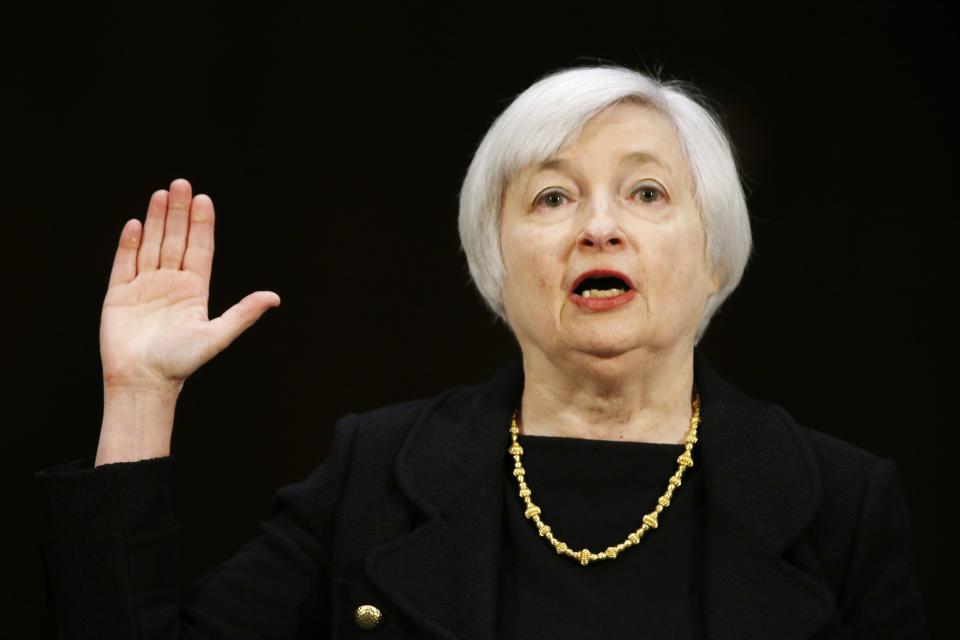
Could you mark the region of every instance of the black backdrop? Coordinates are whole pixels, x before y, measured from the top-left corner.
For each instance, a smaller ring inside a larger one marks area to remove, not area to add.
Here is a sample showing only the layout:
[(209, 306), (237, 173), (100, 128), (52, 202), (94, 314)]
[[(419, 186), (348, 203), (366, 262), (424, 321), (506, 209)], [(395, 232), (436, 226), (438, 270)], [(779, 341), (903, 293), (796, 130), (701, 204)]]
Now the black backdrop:
[(9, 544), (4, 570), (2, 636), (53, 638), (30, 496), (32, 471), (95, 453), (102, 403), (98, 342), (99, 313), (118, 236), (125, 219), (144, 216), (149, 193), (182, 176), (216, 202), (218, 222), (210, 312), (215, 317), (252, 290), (273, 289), (283, 303), (188, 380), (178, 406), (173, 450), (177, 458), (183, 539), (181, 574), (187, 584), (254, 534), (276, 488), (305, 476), (325, 455), (332, 425), (339, 416), (485, 379), (514, 345), (504, 327), (493, 323), (469, 282), (456, 231), (457, 193), (476, 143), (511, 98), (548, 71), (579, 64), (615, 62), (694, 82), (715, 100), (741, 156), (757, 248), (741, 285), (714, 320), (702, 344), (719, 369), (748, 392), (780, 403), (802, 422), (898, 461), (911, 509), (918, 570), (933, 629), (945, 625), (946, 593), (938, 590), (943, 494), (937, 463), (951, 411), (939, 377), (946, 271), (953, 140), (944, 93), (953, 44), (939, 5), (870, 3), (855, 9), (784, 5), (777, 9), (591, 3), (575, 8), (558, 5), (387, 6), (356, 2), (305, 9), (272, 4), (249, 9), (163, 4), (151, 11), (78, 5), (9, 16), (2, 23), (3, 104), (0, 203), (4, 224), (5, 423), (3, 449)]

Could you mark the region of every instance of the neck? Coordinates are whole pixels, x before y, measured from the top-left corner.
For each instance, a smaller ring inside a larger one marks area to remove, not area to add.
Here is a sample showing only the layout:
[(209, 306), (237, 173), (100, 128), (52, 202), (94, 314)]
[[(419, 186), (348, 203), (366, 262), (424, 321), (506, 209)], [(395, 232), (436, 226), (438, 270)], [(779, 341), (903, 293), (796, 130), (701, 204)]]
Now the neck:
[(693, 346), (682, 344), (670, 349), (636, 349), (614, 357), (600, 357), (579, 353), (554, 359), (537, 350), (523, 353), (524, 385), (519, 418), (521, 434), (609, 440), (678, 444), (684, 442), (692, 418), (691, 395), (693, 380)]

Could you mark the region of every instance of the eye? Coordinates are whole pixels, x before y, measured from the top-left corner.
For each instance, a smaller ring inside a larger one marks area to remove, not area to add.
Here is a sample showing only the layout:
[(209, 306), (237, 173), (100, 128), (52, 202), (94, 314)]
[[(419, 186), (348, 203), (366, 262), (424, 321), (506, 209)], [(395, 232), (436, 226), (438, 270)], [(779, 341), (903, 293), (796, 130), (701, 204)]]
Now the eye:
[(548, 208), (556, 208), (564, 204), (563, 200), (566, 199), (566, 195), (556, 189), (545, 192), (537, 197), (533, 204), (538, 205), (545, 202)]
[(637, 198), (641, 202), (649, 204), (655, 203), (665, 198), (665, 195), (662, 189), (655, 185), (646, 185), (642, 185), (632, 192)]

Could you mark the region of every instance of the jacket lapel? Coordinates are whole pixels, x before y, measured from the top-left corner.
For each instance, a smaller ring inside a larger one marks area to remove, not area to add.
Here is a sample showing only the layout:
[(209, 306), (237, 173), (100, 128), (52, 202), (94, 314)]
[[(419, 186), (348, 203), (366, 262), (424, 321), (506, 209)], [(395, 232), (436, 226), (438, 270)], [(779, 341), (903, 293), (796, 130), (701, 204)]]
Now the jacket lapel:
[(494, 640), (497, 621), (504, 462), (510, 442), (509, 425), (513, 409), (520, 400), (523, 387), (523, 365), (518, 355), (499, 368), (490, 383), (457, 388), (442, 396), (413, 426), (395, 461), (395, 475), (399, 486), (427, 518), (422, 525), (407, 534), (376, 549), (368, 555), (364, 566), (370, 579), (393, 603), (440, 638)]
[[(816, 560), (803, 551), (804, 544), (794, 546), (816, 513), (821, 497), (820, 477), (811, 446), (803, 430), (775, 404), (753, 399), (719, 376), (700, 349), (694, 349), (695, 377), (701, 390), (701, 424), (698, 443), (706, 496), (705, 545), (705, 588), (707, 632), (709, 638), (810, 638), (834, 618), (834, 597), (826, 585), (807, 572), (817, 573)], [(792, 554), (805, 566), (806, 571), (787, 557)]]
[[(833, 616), (833, 597), (827, 588), (784, 556), (816, 512), (821, 490), (815, 459), (800, 429), (774, 405), (753, 399), (719, 376), (699, 347), (694, 349), (694, 377), (701, 394), (701, 425), (693, 459), (702, 467), (706, 488), (705, 538), (705, 614), (709, 638), (775, 637), (780, 638), (809, 637)], [(497, 621), (502, 515), (502, 484), (505, 480), (510, 415), (521, 399), (524, 378), (521, 355), (517, 352), (486, 384), (459, 387), (444, 394), (413, 426), (396, 459), (395, 474), (399, 486), (426, 518), (412, 531), (373, 550), (365, 560), (366, 574), (389, 600), (438, 638), (494, 640)]]

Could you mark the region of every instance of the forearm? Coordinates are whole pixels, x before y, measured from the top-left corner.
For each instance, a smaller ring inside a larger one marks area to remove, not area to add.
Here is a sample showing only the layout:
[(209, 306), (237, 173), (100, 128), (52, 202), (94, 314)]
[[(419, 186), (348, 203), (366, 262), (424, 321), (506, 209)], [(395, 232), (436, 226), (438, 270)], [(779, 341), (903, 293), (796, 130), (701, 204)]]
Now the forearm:
[[(37, 474), (37, 505), (43, 542), (47, 581), (60, 624), (67, 638), (145, 638), (174, 637), (158, 631), (176, 627), (178, 589), (176, 572), (180, 529), (175, 510), (174, 481), (174, 459), (169, 457), (150, 461), (91, 468), (89, 458), (43, 470)], [(147, 622), (140, 613), (148, 608), (164, 611), (163, 617)]]
[(118, 462), (130, 462), (170, 455), (170, 451), (177, 394), (149, 389), (126, 389), (120, 390), (106, 389), (104, 397), (104, 411), (95, 463), (96, 466)]

